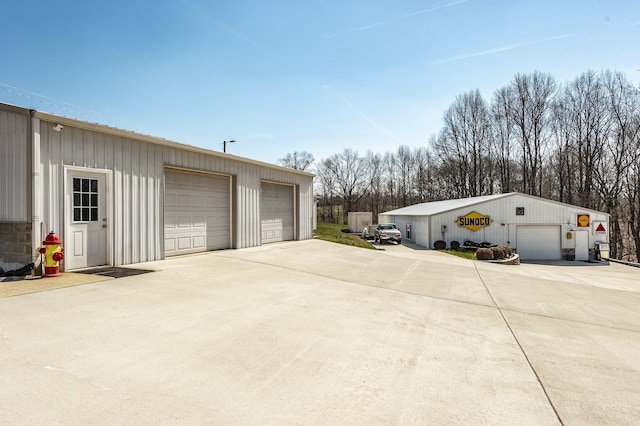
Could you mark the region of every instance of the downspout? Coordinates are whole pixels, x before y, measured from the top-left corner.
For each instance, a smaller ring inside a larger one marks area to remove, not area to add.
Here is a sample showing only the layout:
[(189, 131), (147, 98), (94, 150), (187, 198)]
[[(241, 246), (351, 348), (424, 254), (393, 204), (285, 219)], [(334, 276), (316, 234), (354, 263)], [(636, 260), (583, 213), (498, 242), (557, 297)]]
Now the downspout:
[(41, 211), (41, 199), (42, 187), (41, 178), (40, 135), (40, 120), (32, 115), (36, 112), (32, 110), (31, 113), (31, 158), (32, 162), (31, 166), (32, 178), (31, 185), (32, 207), (32, 257), (35, 264), (37, 260), (36, 248), (40, 247), (44, 237), (42, 234)]

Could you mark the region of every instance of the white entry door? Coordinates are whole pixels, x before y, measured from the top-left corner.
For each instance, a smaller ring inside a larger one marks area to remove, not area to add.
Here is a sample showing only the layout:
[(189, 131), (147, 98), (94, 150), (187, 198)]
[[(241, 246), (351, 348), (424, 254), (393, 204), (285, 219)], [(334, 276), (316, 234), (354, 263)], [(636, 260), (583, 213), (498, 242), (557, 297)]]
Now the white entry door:
[(576, 231), (575, 234), (576, 238), (575, 243), (576, 244), (575, 249), (575, 260), (585, 261), (589, 260), (589, 235), (588, 231)]
[(106, 179), (105, 174), (72, 170), (68, 170), (67, 209), (67, 235), (65, 243), (65, 261), (66, 269), (70, 270), (107, 264), (107, 234)]

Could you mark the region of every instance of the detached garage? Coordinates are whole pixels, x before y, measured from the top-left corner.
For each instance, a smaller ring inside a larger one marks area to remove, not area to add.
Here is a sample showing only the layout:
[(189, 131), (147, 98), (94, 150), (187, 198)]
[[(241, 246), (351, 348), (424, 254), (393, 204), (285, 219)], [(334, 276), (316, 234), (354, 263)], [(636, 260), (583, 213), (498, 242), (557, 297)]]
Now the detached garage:
[(117, 266), (212, 250), (252, 247), (267, 243), (311, 239), (314, 213), (313, 174), (149, 136), (0, 103), (0, 241), (8, 242), (0, 246), (0, 266), (6, 270), (18, 268), (30, 262), (39, 262), (37, 251), (49, 231), (54, 231), (62, 240), (65, 254), (62, 270), (71, 270), (104, 265)]
[(477, 243), (486, 242), (507, 245), (515, 249), (522, 260), (588, 260), (595, 257), (595, 243), (609, 243), (609, 214), (519, 193), (507, 193), (487, 196), (423, 203), (379, 214), (379, 223), (390, 222), (396, 223), (403, 234), (403, 238), (425, 247), (433, 248), (436, 241), (444, 240), (448, 247), (455, 241), (461, 244), (469, 240)]

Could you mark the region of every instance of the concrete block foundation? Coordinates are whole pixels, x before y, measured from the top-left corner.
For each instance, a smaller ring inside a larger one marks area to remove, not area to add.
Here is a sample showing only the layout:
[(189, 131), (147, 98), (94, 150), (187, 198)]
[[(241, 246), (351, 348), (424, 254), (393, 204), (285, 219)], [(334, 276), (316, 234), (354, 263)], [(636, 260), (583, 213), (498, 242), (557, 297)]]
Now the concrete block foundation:
[(32, 243), (32, 227), (30, 222), (0, 222), (0, 265), (5, 271), (21, 267), (33, 261), (35, 255)]

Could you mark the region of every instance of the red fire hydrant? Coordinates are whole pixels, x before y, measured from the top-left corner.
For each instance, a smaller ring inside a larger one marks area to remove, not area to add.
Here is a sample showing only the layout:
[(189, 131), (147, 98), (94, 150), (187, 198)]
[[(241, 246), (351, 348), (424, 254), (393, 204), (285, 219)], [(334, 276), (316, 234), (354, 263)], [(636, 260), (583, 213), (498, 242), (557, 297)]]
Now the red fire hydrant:
[(39, 253), (44, 254), (45, 259), (44, 264), (44, 277), (56, 277), (62, 275), (59, 270), (59, 262), (64, 259), (62, 242), (52, 230), (43, 242), (44, 247), (39, 248)]

